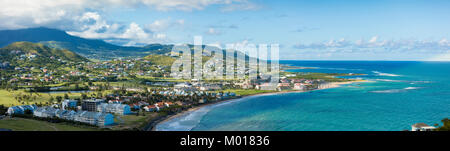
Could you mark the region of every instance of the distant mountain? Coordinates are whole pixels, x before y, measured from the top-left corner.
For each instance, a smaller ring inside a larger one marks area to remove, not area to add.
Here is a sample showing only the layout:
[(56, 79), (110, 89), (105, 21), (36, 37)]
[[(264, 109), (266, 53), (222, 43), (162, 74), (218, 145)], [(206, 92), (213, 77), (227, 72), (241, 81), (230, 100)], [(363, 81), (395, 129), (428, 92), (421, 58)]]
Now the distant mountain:
[[(152, 44), (142, 47), (131, 47), (119, 46), (107, 43), (102, 40), (87, 39), (69, 35), (64, 31), (58, 30), (41, 27), (39, 28), (35, 28), (12, 30), (6, 30), (0, 31), (0, 47), (3, 47), (15, 42), (26, 41), (30, 42), (39, 43), (52, 48), (62, 49), (66, 49), (77, 53), (81, 55), (89, 58), (98, 59), (110, 59), (120, 57), (143, 57), (154, 54), (158, 55), (165, 54), (171, 52), (174, 45), (168, 44), (169, 45), (161, 44)], [(187, 45), (192, 49), (193, 49), (193, 45)], [(205, 48), (205, 45), (202, 47)]]
[(51, 48), (39, 43), (23, 42), (15, 42), (3, 48), (0, 48), (0, 62), (9, 62), (12, 66), (21, 67), (50, 67), (48, 68), (54, 67), (56, 68), (67, 63), (74, 62), (74, 63), (85, 62), (89, 61), (88, 59), (68, 50)]
[(87, 39), (69, 35), (64, 31), (58, 30), (41, 27), (39, 28), (35, 28), (12, 30), (6, 30), (0, 31), (0, 47), (3, 47), (12, 43), (20, 41), (25, 41), (37, 43), (41, 43), (52, 48), (67, 49), (75, 52), (87, 57), (91, 58), (104, 59), (108, 59), (116, 57), (124, 57), (145, 56), (149, 54), (163, 54), (171, 51), (172, 45), (153, 44), (143, 47), (129, 47), (119, 46), (107, 43), (101, 40)]

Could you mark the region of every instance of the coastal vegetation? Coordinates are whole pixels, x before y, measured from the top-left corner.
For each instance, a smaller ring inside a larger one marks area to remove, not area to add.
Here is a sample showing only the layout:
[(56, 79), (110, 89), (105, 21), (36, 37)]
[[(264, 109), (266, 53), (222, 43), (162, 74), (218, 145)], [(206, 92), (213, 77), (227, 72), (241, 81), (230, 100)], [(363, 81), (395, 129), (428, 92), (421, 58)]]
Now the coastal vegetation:
[(441, 126), (436, 128), (435, 131), (450, 131), (450, 119), (448, 118), (446, 118), (440, 121), (444, 124)]

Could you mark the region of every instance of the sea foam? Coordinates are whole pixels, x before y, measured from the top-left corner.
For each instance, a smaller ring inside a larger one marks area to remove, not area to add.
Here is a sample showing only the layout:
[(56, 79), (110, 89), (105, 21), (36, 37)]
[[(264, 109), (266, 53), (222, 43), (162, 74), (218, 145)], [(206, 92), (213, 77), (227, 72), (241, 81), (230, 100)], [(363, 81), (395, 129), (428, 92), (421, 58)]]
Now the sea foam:
[(384, 73), (377, 71), (371, 71), (374, 73), (380, 76), (386, 76), (395, 77), (400, 76), (400, 75), (388, 73)]

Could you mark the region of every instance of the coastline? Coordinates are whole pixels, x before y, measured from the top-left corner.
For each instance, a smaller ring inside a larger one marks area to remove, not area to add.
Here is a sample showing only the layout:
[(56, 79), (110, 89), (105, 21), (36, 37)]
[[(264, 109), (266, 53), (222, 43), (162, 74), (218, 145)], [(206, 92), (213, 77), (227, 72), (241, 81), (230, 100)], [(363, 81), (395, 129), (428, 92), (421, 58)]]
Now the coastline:
[(226, 99), (210, 103), (200, 105), (189, 109), (178, 113), (173, 115), (169, 115), (156, 120), (150, 122), (148, 127), (150, 127), (145, 131), (157, 131), (156, 127), (161, 124), (167, 122), (171, 120), (190, 113), (200, 109), (208, 106), (212, 106), (217, 104), (235, 100), (247, 98), (253, 96), (276, 95), (275, 94), (296, 93), (301, 93), (327, 89), (335, 88), (340, 87), (344, 85), (355, 83), (366, 82), (370, 82), (372, 81), (364, 80), (353, 80), (355, 81), (339, 82), (333, 82), (329, 83), (327, 87), (313, 90), (293, 90), (276, 92), (272, 92), (255, 94), (240, 96), (238, 98)]

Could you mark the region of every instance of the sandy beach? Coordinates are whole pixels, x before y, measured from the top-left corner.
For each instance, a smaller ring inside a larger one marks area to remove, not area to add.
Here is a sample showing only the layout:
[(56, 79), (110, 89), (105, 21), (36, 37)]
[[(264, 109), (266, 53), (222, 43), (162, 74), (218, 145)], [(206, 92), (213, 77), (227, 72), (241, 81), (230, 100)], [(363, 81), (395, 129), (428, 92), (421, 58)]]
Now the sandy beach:
[(204, 107), (215, 105), (221, 103), (235, 100), (239, 99), (243, 99), (248, 97), (255, 96), (271, 95), (289, 93), (298, 93), (314, 91), (319, 90), (334, 88), (340, 87), (340, 86), (354, 83), (365, 82), (370, 82), (372, 81), (364, 80), (353, 80), (355, 81), (341, 82), (332, 82), (327, 84), (327, 86), (318, 89), (306, 91), (302, 90), (293, 90), (277, 92), (264, 93), (241, 96), (237, 98), (222, 100), (215, 102), (205, 104), (197, 106), (181, 112), (174, 115), (169, 116), (160, 120), (155, 121), (148, 124), (153, 124), (153, 126), (148, 130), (152, 131), (156, 131), (156, 128), (159, 124), (164, 123), (178, 117), (188, 114)]

